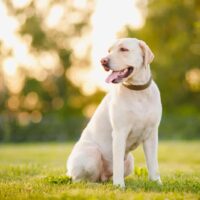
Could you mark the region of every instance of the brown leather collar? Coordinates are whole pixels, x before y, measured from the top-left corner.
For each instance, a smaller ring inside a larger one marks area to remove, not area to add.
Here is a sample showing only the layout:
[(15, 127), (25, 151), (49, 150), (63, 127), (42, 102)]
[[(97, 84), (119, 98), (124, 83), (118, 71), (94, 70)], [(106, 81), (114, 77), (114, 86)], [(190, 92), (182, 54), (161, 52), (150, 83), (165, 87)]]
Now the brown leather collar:
[(143, 90), (149, 87), (152, 81), (152, 76), (151, 76), (148, 82), (142, 85), (128, 85), (124, 83), (122, 83), (123, 85), (124, 86), (129, 89), (134, 90), (138, 90), (136, 91)]

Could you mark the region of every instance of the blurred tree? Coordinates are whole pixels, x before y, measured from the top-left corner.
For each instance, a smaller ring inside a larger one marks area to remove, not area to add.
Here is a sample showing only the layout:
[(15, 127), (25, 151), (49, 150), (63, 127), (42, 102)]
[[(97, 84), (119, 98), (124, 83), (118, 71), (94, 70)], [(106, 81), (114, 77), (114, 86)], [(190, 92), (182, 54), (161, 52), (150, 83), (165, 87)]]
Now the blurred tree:
[[(73, 82), (77, 75), (72, 69), (79, 65), (83, 68), (87, 68), (90, 63), (90, 46), (77, 45), (88, 40), (90, 29), (90, 17), (94, 7), (94, 1), (87, 0), (85, 8), (76, 4), (81, 1), (49, 0), (45, 1), (33, 0), (19, 1), (8, 0), (0, 2), (0, 21), (5, 30), (0, 36), (0, 135), (0, 141), (50, 140), (62, 140), (74, 138), (79, 136), (87, 118), (91, 115), (105, 93), (97, 90), (94, 95), (84, 96), (80, 87)], [(171, 1), (163, 0), (149, 0), (147, 8), (144, 12), (146, 19), (145, 26), (139, 30), (134, 30), (127, 26), (125, 35), (131, 37), (137, 37), (146, 41), (150, 46), (155, 54), (155, 60), (152, 64), (153, 75), (160, 87), (165, 116), (160, 130), (167, 136), (173, 137), (174, 130), (180, 135), (199, 137), (200, 127), (200, 61), (200, 2), (196, 0), (175, 0)], [(145, 1), (138, 1), (138, 5), (142, 7)], [(173, 115), (168, 116), (171, 112)]]
[[(126, 33), (128, 37), (137, 37), (147, 42), (152, 49), (155, 55), (155, 59), (151, 66), (153, 73), (161, 91), (163, 106), (165, 115), (164, 116), (163, 125), (161, 128), (166, 135), (177, 131), (178, 132), (187, 133), (189, 138), (194, 134), (199, 135), (200, 129), (199, 123), (200, 117), (199, 115), (200, 111), (200, 1), (196, 0), (175, 0), (171, 1), (163, 0), (149, 0), (145, 15), (147, 16), (145, 26), (139, 30), (134, 30), (127, 26)], [(142, 6), (143, 1), (138, 1), (139, 6)], [(166, 116), (172, 119), (167, 121)], [(171, 112), (173, 115), (168, 116)], [(185, 120), (181, 121), (182, 117)], [(188, 125), (191, 128), (187, 128)]]
[(133, 30), (127, 27), (127, 35), (130, 37), (137, 37), (146, 41), (151, 47), (155, 55), (155, 59), (152, 65), (152, 69), (156, 80), (160, 86), (164, 108), (169, 111), (170, 110), (178, 109), (177, 105), (182, 106), (190, 106), (199, 111), (200, 111), (200, 77), (197, 81), (196, 79), (198, 87), (193, 88), (192, 81), (187, 77), (191, 70), (198, 69), (197, 72), (200, 76), (200, 33), (200, 2), (197, 0), (182, 1), (178, 0), (169, 1), (165, 0), (150, 0), (148, 6), (148, 12), (145, 25), (141, 30)]
[[(58, 1), (54, 0), (50, 0), (46, 2), (34, 1), (28, 1), (26, 5), (19, 7), (13, 0), (7, 0), (2, 4), (10, 15), (19, 25), (14, 39), (24, 43), (24, 46), (17, 49), (15, 45), (10, 47), (6, 45), (7, 41), (1, 41), (5, 43), (3, 47), (4, 54), (0, 61), (4, 64), (9, 55), (11, 60), (19, 58), (23, 53), (23, 48), (27, 47), (27, 58), (15, 64), (18, 65), (16, 70), (19, 76), (17, 80), (7, 78), (9, 83), (13, 81), (13, 87), (9, 88), (9, 84), (0, 83), (0, 88), (2, 96), (0, 100), (1, 107), (0, 140), (13, 140), (17, 141), (29, 139), (42, 139), (46, 140), (51, 139), (56, 139), (71, 138), (79, 136), (85, 118), (83, 110), (89, 106), (92, 100), (99, 98), (94, 95), (88, 98), (82, 95), (80, 89), (71, 82), (67, 73), (68, 69), (73, 67), (76, 56), (73, 45), (75, 40), (80, 37), (84, 38), (90, 27), (89, 19), (93, 8), (93, 1), (88, 1), (86, 9), (77, 6), (72, 2), (62, 0)], [(89, 47), (85, 56), (78, 61), (82, 63), (83, 69), (89, 62)], [(9, 70), (12, 68), (9, 62), (6, 67), (0, 69), (0, 76), (6, 77), (5, 70), (9, 74)], [(15, 86), (21, 82), (20, 89), (15, 90)]]

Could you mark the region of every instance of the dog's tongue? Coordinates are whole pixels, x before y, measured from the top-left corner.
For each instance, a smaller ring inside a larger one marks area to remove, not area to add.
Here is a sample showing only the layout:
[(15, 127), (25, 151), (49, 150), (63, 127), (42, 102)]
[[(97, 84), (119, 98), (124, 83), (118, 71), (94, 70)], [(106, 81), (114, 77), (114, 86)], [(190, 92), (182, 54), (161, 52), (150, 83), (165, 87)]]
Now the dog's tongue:
[(114, 71), (106, 78), (106, 82), (109, 83), (114, 83), (115, 81), (115, 83), (120, 81), (123, 77), (123, 76), (127, 71), (127, 69), (119, 71)]
[(110, 83), (114, 82), (114, 80), (118, 79), (119, 75), (120, 72), (118, 71), (113, 72), (115, 71), (113, 71), (106, 79), (107, 84), (108, 83)]

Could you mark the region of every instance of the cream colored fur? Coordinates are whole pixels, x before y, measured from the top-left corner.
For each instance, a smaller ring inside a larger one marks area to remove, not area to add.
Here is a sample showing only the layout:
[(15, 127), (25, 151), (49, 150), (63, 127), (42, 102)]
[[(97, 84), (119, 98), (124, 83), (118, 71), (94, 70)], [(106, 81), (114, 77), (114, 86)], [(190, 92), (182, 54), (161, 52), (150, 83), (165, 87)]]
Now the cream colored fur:
[[(79, 140), (75, 145), (67, 161), (67, 174), (75, 181), (83, 180), (94, 181), (105, 181), (113, 177), (113, 185), (125, 186), (124, 177), (130, 174), (133, 168), (133, 156), (129, 153), (142, 143), (144, 151), (149, 174), (149, 179), (161, 183), (160, 176), (158, 172), (157, 150), (158, 146), (158, 129), (161, 117), (162, 110), (159, 90), (154, 81), (152, 81), (151, 85), (146, 89), (139, 91), (130, 90), (121, 84), (113, 84), (113, 88), (104, 98), (98, 107), (90, 121), (84, 130)], [(149, 79), (151, 75), (149, 63), (153, 60), (153, 54), (145, 42), (134, 38), (124, 38), (117, 41), (110, 49), (109, 54), (105, 57), (110, 60), (110, 68), (114, 70), (120, 70), (132, 65), (135, 69), (130, 76), (123, 80), (127, 84), (145, 84)], [(127, 48), (128, 52), (120, 52), (121, 47)]]

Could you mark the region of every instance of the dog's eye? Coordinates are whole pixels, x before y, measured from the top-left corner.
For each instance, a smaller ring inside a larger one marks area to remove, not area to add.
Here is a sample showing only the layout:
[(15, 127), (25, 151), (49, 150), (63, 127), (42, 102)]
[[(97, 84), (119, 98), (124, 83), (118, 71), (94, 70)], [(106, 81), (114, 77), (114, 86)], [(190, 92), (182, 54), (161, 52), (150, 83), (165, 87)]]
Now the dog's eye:
[(129, 51), (129, 49), (122, 47), (121, 46), (120, 51), (125, 52)]

